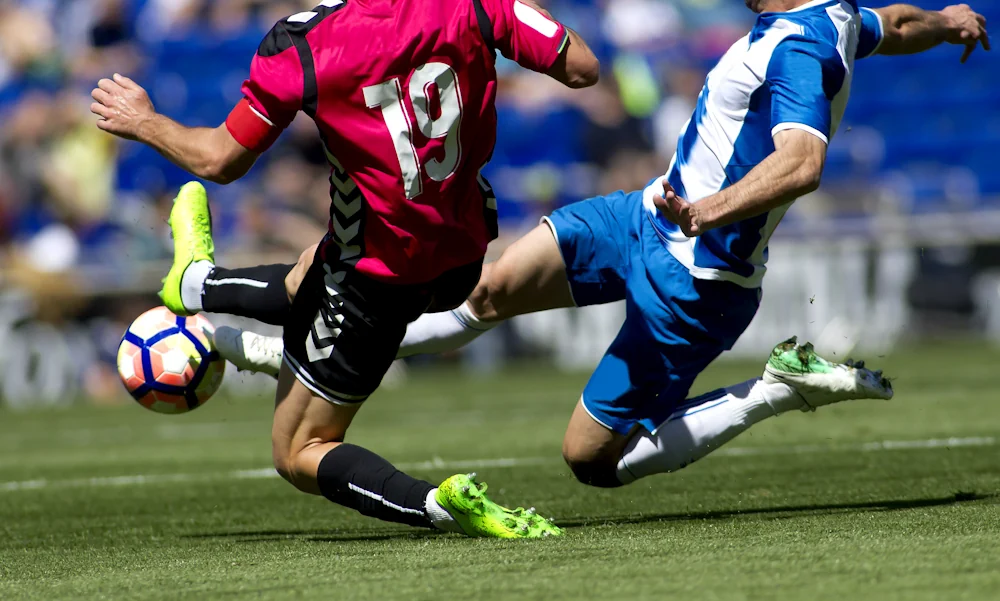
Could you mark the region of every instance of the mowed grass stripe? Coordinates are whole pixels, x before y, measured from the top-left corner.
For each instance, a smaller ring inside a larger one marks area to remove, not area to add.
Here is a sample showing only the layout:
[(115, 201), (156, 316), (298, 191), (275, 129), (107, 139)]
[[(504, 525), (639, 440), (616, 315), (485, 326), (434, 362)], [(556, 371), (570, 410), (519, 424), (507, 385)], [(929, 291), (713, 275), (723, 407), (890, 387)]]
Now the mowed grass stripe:
[[(12, 492), (53, 488), (107, 487), (205, 481), (217, 481), (221, 479), (249, 479), (276, 478), (277, 474), (271, 467), (247, 470), (236, 470), (220, 473), (209, 473), (139, 474), (54, 480), (40, 479), (4, 482), (0, 484), (0, 492)], [(969, 447), (987, 447), (996, 445), (997, 440), (993, 437), (950, 438), (901, 441), (876, 441), (856, 444), (800, 445), (765, 447), (726, 447), (715, 452), (711, 456), (741, 457), (816, 454), (839, 452), (870, 452)], [(559, 459), (550, 457), (505, 458), (450, 461), (440, 459), (396, 464), (402, 470), (468, 470), (498, 468), (527, 467), (557, 463)]]

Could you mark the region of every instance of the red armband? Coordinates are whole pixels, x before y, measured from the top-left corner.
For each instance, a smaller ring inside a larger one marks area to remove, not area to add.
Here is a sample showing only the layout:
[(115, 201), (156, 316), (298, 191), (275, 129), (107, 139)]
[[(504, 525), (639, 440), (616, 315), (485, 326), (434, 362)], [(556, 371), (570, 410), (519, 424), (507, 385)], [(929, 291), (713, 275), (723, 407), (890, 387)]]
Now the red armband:
[(264, 152), (276, 141), (283, 129), (273, 123), (263, 115), (254, 109), (245, 97), (234, 108), (226, 119), (226, 127), (235, 140), (246, 149), (259, 154)]

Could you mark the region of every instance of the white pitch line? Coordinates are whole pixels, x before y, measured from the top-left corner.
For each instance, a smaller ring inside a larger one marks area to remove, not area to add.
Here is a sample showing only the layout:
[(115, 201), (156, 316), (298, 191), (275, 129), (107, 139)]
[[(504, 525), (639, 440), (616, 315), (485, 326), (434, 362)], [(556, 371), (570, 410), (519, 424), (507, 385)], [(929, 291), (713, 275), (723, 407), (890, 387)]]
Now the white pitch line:
[[(230, 479), (269, 479), (278, 477), (273, 467), (217, 473), (194, 474), (188, 473), (133, 475), (52, 480), (40, 479), (0, 482), (0, 492), (9, 492), (57, 488), (115, 487), (153, 484), (225, 480)], [(717, 451), (712, 455), (738, 457), (812, 454), (836, 452), (871, 452), (966, 447), (982, 447), (995, 446), (998, 440), (993, 437), (952, 438), (899, 441), (890, 440), (856, 443), (821, 445), (801, 445), (762, 447), (726, 447)], [(395, 464), (402, 470), (455, 469), (459, 470), (538, 466), (560, 462), (556, 457), (524, 457), (452, 461), (447, 461), (437, 458), (427, 461)]]
[(994, 437), (967, 437), (963, 438), (951, 437), (953, 438), (903, 441), (876, 441), (860, 444), (854, 443), (842, 444), (778, 446), (772, 447), (724, 447), (713, 455), (730, 456), (790, 455), (797, 454), (812, 454), (843, 451), (860, 452), (870, 452), (896, 450), (914, 450), (959, 447), (978, 447), (993, 446), (998, 443)]

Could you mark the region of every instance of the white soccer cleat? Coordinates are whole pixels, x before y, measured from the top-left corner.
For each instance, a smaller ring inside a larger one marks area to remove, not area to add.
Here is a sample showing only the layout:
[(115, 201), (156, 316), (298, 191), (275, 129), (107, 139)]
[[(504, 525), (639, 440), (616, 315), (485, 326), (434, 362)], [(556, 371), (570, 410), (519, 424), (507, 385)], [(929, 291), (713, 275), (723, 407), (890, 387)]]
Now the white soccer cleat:
[(226, 326), (216, 328), (214, 339), (216, 348), (222, 357), (234, 364), (241, 371), (261, 372), (277, 378), (283, 358), (284, 347), (282, 337), (271, 337), (240, 329)]
[(830, 362), (816, 354), (811, 343), (798, 345), (794, 337), (774, 347), (765, 369), (763, 380), (768, 383), (782, 383), (791, 387), (802, 396), (806, 404), (803, 411), (812, 411), (818, 407), (843, 401), (861, 399), (890, 399), (894, 396), (891, 382), (883, 376), (881, 370), (873, 371), (865, 368), (863, 361), (854, 362), (849, 359), (846, 363), (838, 364)]

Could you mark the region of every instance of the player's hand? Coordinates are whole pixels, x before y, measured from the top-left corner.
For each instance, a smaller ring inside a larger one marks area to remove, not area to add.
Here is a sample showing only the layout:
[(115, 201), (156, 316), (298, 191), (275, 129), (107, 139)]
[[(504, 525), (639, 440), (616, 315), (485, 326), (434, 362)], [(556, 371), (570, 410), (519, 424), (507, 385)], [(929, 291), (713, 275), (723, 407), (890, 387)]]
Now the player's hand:
[(940, 12), (949, 20), (947, 43), (962, 45), (966, 47), (961, 59), (962, 64), (966, 62), (969, 57), (980, 43), (986, 51), (991, 50), (986, 24), (986, 19), (974, 11), (966, 3), (947, 7)]
[(129, 78), (115, 73), (112, 79), (101, 79), (92, 93), (94, 101), (91, 105), (91, 111), (101, 118), (97, 121), (97, 128), (126, 139), (135, 140), (139, 138), (140, 129), (144, 123), (156, 115), (153, 105), (144, 89)]
[(703, 225), (698, 211), (695, 205), (690, 203), (678, 196), (670, 184), (664, 178), (662, 182), (664, 194), (654, 196), (653, 203), (664, 217), (669, 221), (679, 226), (682, 232), (689, 237), (699, 236), (703, 231)]

